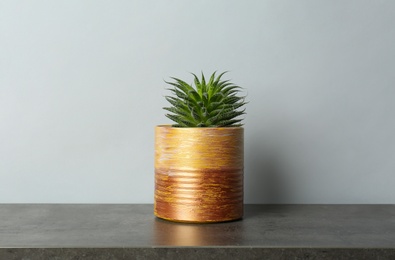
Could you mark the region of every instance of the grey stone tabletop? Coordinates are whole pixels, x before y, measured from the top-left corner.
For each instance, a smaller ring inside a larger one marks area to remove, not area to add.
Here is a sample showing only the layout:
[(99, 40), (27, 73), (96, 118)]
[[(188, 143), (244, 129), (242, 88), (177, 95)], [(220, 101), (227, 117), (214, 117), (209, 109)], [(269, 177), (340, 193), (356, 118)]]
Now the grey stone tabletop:
[(235, 259), (259, 259), (264, 256), (276, 259), (286, 259), (290, 257), (297, 259), (320, 259), (324, 258), (339, 259), (353, 257), (360, 259), (395, 259), (395, 205), (245, 205), (244, 218), (238, 221), (210, 224), (191, 224), (175, 223), (156, 218), (153, 214), (153, 206), (145, 204), (0, 204), (0, 259), (23, 259), (27, 254), (32, 259), (41, 259), (52, 256), (59, 259), (202, 259), (203, 254), (208, 259), (229, 259), (230, 255)]

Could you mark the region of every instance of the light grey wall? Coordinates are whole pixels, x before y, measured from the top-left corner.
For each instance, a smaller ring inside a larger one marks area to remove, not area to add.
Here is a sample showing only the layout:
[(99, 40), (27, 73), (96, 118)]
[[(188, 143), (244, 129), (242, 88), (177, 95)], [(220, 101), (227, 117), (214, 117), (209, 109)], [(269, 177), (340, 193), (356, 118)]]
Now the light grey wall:
[(156, 124), (170, 123), (164, 116), (164, 79), (174, 76), (192, 81), (189, 72), (206, 72), (229, 70), (228, 77), (248, 90), (248, 108), (245, 123), (245, 203), (395, 203), (395, 25), (395, 1), (334, 0), (266, 1), (182, 1), (99, 1), (93, 0), (39, 1), (0, 0), (0, 203), (153, 203), (153, 129)]

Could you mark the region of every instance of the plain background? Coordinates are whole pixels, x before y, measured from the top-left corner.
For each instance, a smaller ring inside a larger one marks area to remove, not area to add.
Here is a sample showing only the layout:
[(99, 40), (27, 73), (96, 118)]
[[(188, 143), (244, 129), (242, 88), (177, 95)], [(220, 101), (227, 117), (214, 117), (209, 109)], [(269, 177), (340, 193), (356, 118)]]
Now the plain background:
[(336, 0), (240, 1), (219, 0), (195, 1), (176, 0), (158, 1), (85, 0), (41, 1), (0, 0), (0, 203), (152, 203), (154, 183), (153, 159), (154, 153), (154, 126), (170, 122), (164, 115), (166, 81), (171, 75), (192, 82), (190, 72), (210, 74), (214, 71), (230, 71), (225, 77), (246, 89), (249, 102), (245, 119), (245, 203), (395, 203), (395, 1)]

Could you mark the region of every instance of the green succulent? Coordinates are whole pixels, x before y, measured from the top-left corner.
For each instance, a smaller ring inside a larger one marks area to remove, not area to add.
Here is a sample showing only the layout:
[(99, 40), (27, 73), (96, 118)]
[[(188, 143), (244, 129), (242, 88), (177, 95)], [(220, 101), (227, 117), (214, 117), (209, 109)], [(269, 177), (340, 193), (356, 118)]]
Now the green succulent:
[(216, 77), (214, 72), (207, 83), (203, 74), (203, 72), (200, 80), (193, 72), (195, 87), (177, 78), (172, 77), (174, 82), (165, 82), (173, 86), (170, 90), (173, 96), (165, 96), (166, 100), (173, 106), (163, 108), (172, 113), (165, 115), (170, 119), (175, 122), (174, 127), (222, 127), (241, 126), (242, 119), (237, 118), (245, 113), (245, 109), (239, 110), (246, 104), (244, 96), (238, 96), (241, 88), (226, 80), (221, 80), (221, 78), (226, 72), (222, 73)]

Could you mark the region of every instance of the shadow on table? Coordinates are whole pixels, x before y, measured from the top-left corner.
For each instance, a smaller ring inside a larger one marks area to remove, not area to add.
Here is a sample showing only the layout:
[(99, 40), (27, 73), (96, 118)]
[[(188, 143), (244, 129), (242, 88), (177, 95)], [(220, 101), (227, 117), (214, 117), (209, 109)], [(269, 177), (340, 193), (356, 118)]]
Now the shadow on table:
[(240, 221), (235, 221), (219, 223), (194, 224), (173, 222), (156, 218), (154, 222), (154, 235), (155, 239), (154, 244), (164, 246), (170, 245), (175, 246), (208, 246), (231, 245), (240, 244), (243, 238), (243, 223)]

